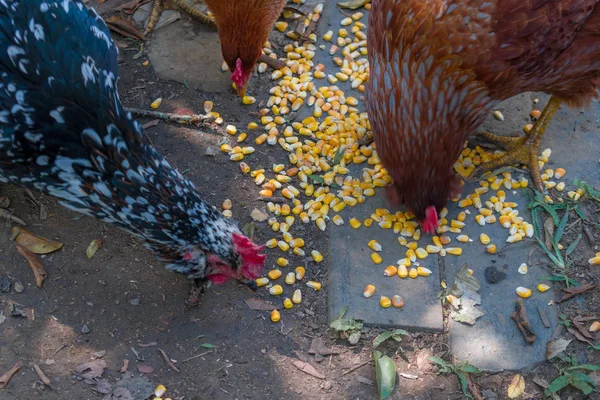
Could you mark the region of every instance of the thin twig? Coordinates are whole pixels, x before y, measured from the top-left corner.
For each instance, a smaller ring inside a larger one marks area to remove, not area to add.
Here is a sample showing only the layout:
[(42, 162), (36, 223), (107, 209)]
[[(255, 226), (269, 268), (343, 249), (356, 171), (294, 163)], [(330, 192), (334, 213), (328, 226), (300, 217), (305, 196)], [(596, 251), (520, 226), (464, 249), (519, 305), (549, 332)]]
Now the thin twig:
[(473, 380), (471, 379), (470, 374), (465, 372), (464, 374), (466, 378), (468, 387), (475, 400), (482, 400), (484, 399), (479, 390), (479, 389)]
[(180, 371), (174, 364), (167, 355), (162, 349), (159, 348), (157, 349), (162, 356), (163, 358), (170, 368), (176, 372), (180, 373)]
[(146, 110), (142, 109), (126, 107), (124, 111), (129, 112), (139, 117), (145, 117), (159, 119), (163, 120), (167, 122), (174, 122), (184, 124), (195, 124), (214, 119), (214, 117), (209, 115), (203, 114), (193, 114), (181, 115), (173, 113), (168, 113), (150, 110)]
[(282, 69), (285, 65), (285, 63), (280, 60), (270, 57), (266, 54), (262, 54), (259, 58), (258, 62), (263, 62), (267, 64), (270, 68), (277, 70)]
[(194, 359), (201, 357), (210, 353), (212, 353), (212, 350), (207, 351), (188, 358), (182, 361), (181, 362), (181, 363), (185, 363)]
[(8, 221), (17, 223), (21, 225), (26, 226), (27, 224), (26, 222), (18, 217), (15, 216), (10, 212), (4, 209), (0, 209), (0, 217), (5, 219)]
[(64, 344), (62, 345), (57, 349), (54, 351), (53, 355), (55, 355), (60, 351), (66, 347), (68, 346), (65, 344)]
[(354, 371), (371, 362), (373, 360), (368, 360), (366, 361), (361, 363), (353, 367), (347, 371), (343, 372), (342, 375), (343, 376), (350, 373)]
[(50, 380), (41, 369), (38, 365), (32, 363), (31, 365), (40, 379), (46, 386), (51, 387), (51, 382)]

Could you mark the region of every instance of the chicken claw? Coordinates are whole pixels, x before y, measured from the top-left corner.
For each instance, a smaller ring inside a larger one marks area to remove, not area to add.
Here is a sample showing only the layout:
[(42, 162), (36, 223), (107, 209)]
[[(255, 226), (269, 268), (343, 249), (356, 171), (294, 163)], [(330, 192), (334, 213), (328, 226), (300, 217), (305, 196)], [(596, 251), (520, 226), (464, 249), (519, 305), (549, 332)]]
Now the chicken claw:
[(187, 0), (153, 0), (153, 4), (144, 34), (147, 35), (154, 29), (162, 13), (166, 9), (173, 9), (180, 10), (187, 13), (194, 18), (206, 24), (214, 24), (214, 19), (209, 15), (200, 11), (194, 7), (193, 3), (197, 3), (199, 1), (192, 1), (191, 6)]
[(543, 193), (543, 186), (540, 174), (540, 169), (538, 163), (538, 157), (541, 140), (548, 124), (560, 106), (561, 102), (559, 98), (552, 96), (536, 123), (526, 135), (514, 137), (500, 136), (487, 132), (479, 133), (490, 141), (496, 142), (506, 148), (507, 152), (498, 158), (483, 164), (474, 171), (471, 176), (476, 177), (480, 176), (487, 171), (491, 171), (507, 165), (518, 164), (527, 165), (535, 187)]
[(211, 282), (207, 279), (194, 279), (194, 280), (190, 289), (188, 299), (186, 300), (187, 308), (190, 309), (195, 307), (199, 305), (199, 297), (211, 286)]

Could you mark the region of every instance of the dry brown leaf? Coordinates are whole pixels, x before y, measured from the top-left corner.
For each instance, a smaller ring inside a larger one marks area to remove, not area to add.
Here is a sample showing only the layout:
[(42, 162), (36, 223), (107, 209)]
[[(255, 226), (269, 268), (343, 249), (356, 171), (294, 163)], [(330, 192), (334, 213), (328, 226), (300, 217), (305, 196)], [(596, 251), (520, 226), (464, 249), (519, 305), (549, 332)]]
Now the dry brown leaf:
[(304, 372), (318, 379), (325, 379), (326, 377), (320, 373), (311, 365), (307, 363), (300, 360), (294, 360), (292, 363), (295, 367)]
[(19, 253), (23, 256), (32, 270), (37, 287), (41, 288), (44, 280), (48, 275), (44, 267), (33, 253), (21, 245), (17, 245), (17, 249)]
[(90, 244), (86, 250), (86, 254), (89, 259), (91, 259), (102, 245), (102, 241), (99, 239), (94, 239)]
[(144, 36), (142, 32), (129, 21), (118, 17), (114, 15), (104, 20), (108, 26), (109, 29), (120, 34), (125, 37), (143, 40)]
[(12, 236), (16, 238), (17, 243), (31, 252), (35, 254), (46, 254), (51, 253), (62, 248), (63, 244), (53, 240), (37, 236), (26, 230), (18, 227), (13, 227), (12, 232)]
[(255, 297), (253, 297), (246, 300), (245, 301), (245, 302), (249, 308), (253, 310), (264, 311), (271, 311), (278, 308), (274, 304)]
[(508, 387), (507, 394), (509, 399), (515, 399), (519, 397), (523, 394), (525, 387), (525, 382), (523, 377), (519, 374), (518, 374), (513, 377)]
[(552, 340), (547, 342), (546, 349), (546, 356), (547, 360), (551, 360), (551, 359), (565, 350), (571, 342), (573, 340), (567, 340), (562, 338)]

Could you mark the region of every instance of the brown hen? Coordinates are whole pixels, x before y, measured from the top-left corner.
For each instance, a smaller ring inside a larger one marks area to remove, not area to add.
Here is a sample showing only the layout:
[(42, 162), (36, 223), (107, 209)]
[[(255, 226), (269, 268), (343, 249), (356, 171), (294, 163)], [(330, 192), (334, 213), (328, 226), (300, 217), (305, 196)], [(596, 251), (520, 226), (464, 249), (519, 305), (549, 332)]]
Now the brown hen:
[(510, 143), (510, 151), (500, 158), (482, 166), (481, 170), (494, 169), (501, 165), (519, 162), (528, 165), (536, 187), (542, 189), (537, 159), (541, 138), (550, 119), (562, 103), (578, 107), (587, 105), (597, 94), (600, 78), (600, 15), (599, 0), (372, 0), (368, 33), (370, 80), (367, 87), (367, 107), (380, 158), (394, 179), (394, 185), (390, 190), (391, 199), (406, 206), (419, 218), (426, 232), (433, 232), (437, 224), (437, 215), (448, 199), (460, 191), (460, 183), (451, 170), (467, 137), (474, 132), (497, 103), (525, 91), (541, 91), (553, 95), (540, 117), (527, 136), (508, 139), (486, 134), (488, 138)]
[(195, 3), (203, 3), (199, 0), (153, 0), (153, 8), (145, 31), (147, 35), (155, 26), (163, 10), (169, 8), (179, 9), (186, 12), (191, 16), (204, 23), (216, 23), (219, 31), (223, 58), (232, 72), (231, 79), (235, 84), (239, 95), (244, 97), (251, 75), (252, 71), (262, 53), (262, 46), (266, 42), (275, 22), (285, 6), (286, 0), (207, 0), (203, 1), (212, 13), (212, 17)]

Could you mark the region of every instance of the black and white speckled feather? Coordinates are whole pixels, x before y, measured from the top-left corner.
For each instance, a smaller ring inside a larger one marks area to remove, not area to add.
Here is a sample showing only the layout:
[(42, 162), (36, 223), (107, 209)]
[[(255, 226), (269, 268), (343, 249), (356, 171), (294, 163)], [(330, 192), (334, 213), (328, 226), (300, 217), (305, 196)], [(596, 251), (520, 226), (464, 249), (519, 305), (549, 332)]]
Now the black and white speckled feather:
[(93, 10), (88, 10), (79, 0), (0, 0), (0, 182), (9, 182), (31, 187), (59, 198), (66, 207), (114, 224), (146, 240), (147, 246), (168, 263), (168, 268), (195, 278), (203, 278), (211, 272), (205, 269), (211, 255), (216, 256), (237, 271), (243, 264), (242, 256), (234, 248), (232, 234), (241, 234), (239, 229), (203, 200), (194, 185), (173, 168), (155, 149), (137, 121), (124, 111), (117, 94), (117, 49), (104, 22)]

